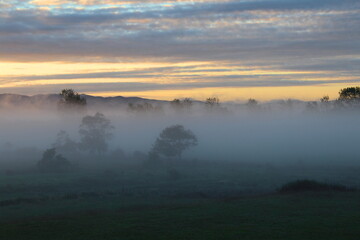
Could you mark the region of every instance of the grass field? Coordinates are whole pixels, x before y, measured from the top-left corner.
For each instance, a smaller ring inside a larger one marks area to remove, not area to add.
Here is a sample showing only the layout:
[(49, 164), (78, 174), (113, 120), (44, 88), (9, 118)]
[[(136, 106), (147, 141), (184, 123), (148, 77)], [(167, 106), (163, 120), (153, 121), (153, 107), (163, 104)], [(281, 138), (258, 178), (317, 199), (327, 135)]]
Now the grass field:
[(184, 167), (177, 167), (180, 175), (173, 179), (166, 170), (148, 170), (130, 169), (125, 173), (116, 171), (105, 176), (102, 172), (81, 172), (62, 174), (45, 174), (33, 173), (10, 176), (0, 175), (0, 239), (13, 240), (36, 240), (49, 239), (53, 240), (134, 239), (279, 239), (360, 239), (360, 193), (327, 191), (321, 192), (301, 192), (289, 194), (278, 194), (275, 188), (290, 180), (313, 175), (320, 178), (331, 177), (339, 181), (358, 182), (358, 177), (354, 171), (348, 171), (345, 179), (340, 177), (346, 172), (341, 172), (335, 173), (334, 169), (318, 172), (314, 168), (305, 172), (284, 171), (275, 167), (249, 166), (237, 169), (232, 165), (220, 167), (214, 165), (199, 169)]
[[(60, 213), (61, 209), (69, 207), (73, 209), (82, 204), (80, 200), (71, 200), (66, 203), (54, 203), (50, 206), (26, 206), (21, 208), (30, 208), (34, 211), (39, 208), (53, 208), (57, 214), (49, 214), (33, 217), (29, 216), (19, 220), (10, 220), (2, 219), (0, 226), (0, 239), (65, 239), (107, 239), (111, 240), (122, 239), (318, 239), (358, 239), (360, 232), (360, 193), (304, 193), (292, 195), (272, 195), (242, 198), (238, 199), (210, 199), (174, 200), (149, 204), (135, 204), (122, 208), (120, 202), (113, 203), (117, 198), (103, 199), (101, 205), (96, 201), (92, 203), (98, 207), (92, 209), (89, 201), (82, 210)], [(25, 209), (13, 208), (14, 213)]]

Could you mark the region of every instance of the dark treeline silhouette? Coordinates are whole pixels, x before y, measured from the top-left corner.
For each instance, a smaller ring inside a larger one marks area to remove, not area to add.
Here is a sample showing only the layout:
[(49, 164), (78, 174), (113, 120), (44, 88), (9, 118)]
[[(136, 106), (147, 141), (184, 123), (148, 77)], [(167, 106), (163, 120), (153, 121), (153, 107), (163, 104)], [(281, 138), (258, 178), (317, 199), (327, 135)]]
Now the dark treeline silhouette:
[(339, 100), (352, 101), (359, 101), (360, 99), (360, 87), (350, 87), (342, 89), (341, 89), (339, 93)]
[(155, 112), (158, 113), (162, 111), (163, 110), (161, 106), (150, 104), (152, 103), (143, 102), (145, 103), (139, 103), (135, 104), (133, 103), (129, 103), (128, 106), (127, 110), (130, 112), (137, 113), (151, 113)]
[(85, 98), (83, 97), (78, 93), (72, 89), (63, 89), (60, 94), (60, 98), (61, 97), (58, 104), (60, 109), (73, 109), (77, 110), (82, 109), (85, 107), (87, 102)]

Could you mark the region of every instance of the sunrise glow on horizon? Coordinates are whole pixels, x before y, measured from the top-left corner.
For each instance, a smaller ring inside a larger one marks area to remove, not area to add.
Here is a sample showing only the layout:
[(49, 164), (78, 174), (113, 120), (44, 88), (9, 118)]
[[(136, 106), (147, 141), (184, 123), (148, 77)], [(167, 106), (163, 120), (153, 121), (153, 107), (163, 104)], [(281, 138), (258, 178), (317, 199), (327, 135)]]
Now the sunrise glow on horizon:
[(99, 96), (132, 96), (166, 100), (189, 97), (200, 100), (214, 96), (224, 101), (240, 101), (253, 98), (263, 101), (291, 98), (305, 100), (317, 100), (328, 94), (332, 100), (336, 98), (341, 88), (360, 85), (360, 55), (359, 28), (360, 2), (353, 0), (338, 1), (326, 0), (311, 1), (303, 0), (252, 0), (242, 1), (220, 0), (179, 1), (171, 0), (129, 1), (67, 0), (10, 0), (0, 2), (0, 93), (13, 93), (30, 95), (56, 93), (65, 88), (72, 88), (81, 93)]

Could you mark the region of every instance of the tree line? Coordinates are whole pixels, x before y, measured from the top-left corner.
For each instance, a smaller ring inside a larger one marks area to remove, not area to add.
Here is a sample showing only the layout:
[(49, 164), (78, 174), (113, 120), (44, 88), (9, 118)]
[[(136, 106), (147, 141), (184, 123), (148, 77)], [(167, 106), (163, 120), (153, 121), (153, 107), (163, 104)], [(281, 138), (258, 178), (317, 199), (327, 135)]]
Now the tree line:
[[(79, 151), (86, 152), (92, 155), (102, 156), (108, 149), (109, 142), (113, 136), (114, 127), (111, 123), (111, 121), (104, 116), (104, 114), (98, 112), (93, 115), (84, 116), (81, 121), (78, 132), (80, 138), (79, 142), (73, 141), (65, 131), (60, 131), (57, 135), (55, 143), (50, 148), (45, 150), (42, 157), (38, 162), (37, 165), (40, 171), (45, 172), (59, 172), (71, 169), (71, 162), (58, 152), (75, 152)], [(166, 128), (161, 132), (151, 148), (149, 155), (153, 161), (154, 158), (158, 159), (162, 157), (173, 158), (181, 158), (182, 153), (188, 148), (196, 146), (198, 142), (196, 135), (190, 130), (181, 125), (174, 125)], [(59, 104), (61, 106), (68, 106), (73, 110), (86, 105), (86, 100), (72, 89), (65, 89), (60, 94), (62, 98), (60, 99)]]
[[(83, 117), (78, 130), (80, 142), (73, 141), (65, 131), (60, 131), (57, 136), (56, 141), (51, 148), (44, 151), (42, 158), (38, 163), (38, 168), (42, 171), (65, 171), (71, 168), (71, 164), (60, 152), (71, 152), (80, 151), (100, 155), (104, 154), (108, 149), (108, 144), (113, 136), (114, 127), (108, 119), (101, 113), (97, 113)], [(161, 157), (181, 159), (182, 153), (187, 149), (195, 146), (199, 143), (196, 135), (190, 130), (181, 125), (174, 125), (164, 128), (157, 138), (148, 154), (149, 163), (158, 161)], [(83, 111), (87, 103), (85, 98), (72, 89), (65, 89), (60, 92), (59, 109), (65, 110), (69, 110)], [(340, 90), (338, 99), (333, 101), (333, 107), (349, 107), (360, 106), (360, 87), (349, 87)], [(194, 101), (188, 97), (182, 100), (176, 98), (169, 104), (176, 109), (183, 111), (192, 107)], [(206, 99), (205, 106), (209, 109), (219, 109), (220, 105), (220, 100), (216, 97)], [(156, 109), (151, 104), (145, 103), (142, 105), (129, 105), (133, 110), (142, 111), (146, 110), (151, 111)], [(249, 109), (259, 109), (258, 102), (254, 99), (249, 99), (246, 104)], [(330, 107), (330, 99), (327, 95), (320, 99), (320, 103)], [(308, 102), (306, 106), (308, 110), (317, 110), (317, 102)]]

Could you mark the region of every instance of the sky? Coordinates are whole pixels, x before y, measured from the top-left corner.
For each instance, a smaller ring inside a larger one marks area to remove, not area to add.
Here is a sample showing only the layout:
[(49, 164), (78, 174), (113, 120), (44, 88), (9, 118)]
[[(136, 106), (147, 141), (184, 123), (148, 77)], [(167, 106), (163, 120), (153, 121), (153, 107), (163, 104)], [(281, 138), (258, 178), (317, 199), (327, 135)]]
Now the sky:
[(81, 93), (103, 96), (135, 96), (166, 100), (189, 97), (200, 100), (210, 97), (218, 97), (224, 101), (242, 101), (252, 97), (262, 101), (292, 98), (307, 100), (317, 100), (327, 94), (333, 99), (337, 97), (339, 89), (360, 84), (360, 0), (166, 0), (129, 1), (99, 0), (0, 0), (0, 93), (36, 94), (57, 93), (64, 88), (72, 88)]

